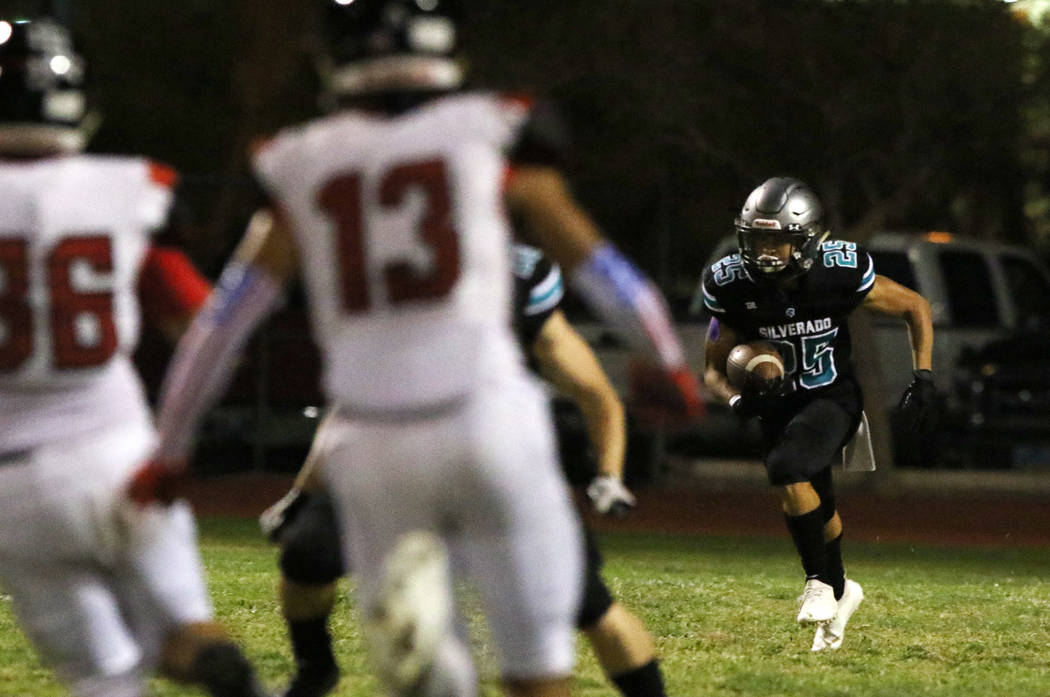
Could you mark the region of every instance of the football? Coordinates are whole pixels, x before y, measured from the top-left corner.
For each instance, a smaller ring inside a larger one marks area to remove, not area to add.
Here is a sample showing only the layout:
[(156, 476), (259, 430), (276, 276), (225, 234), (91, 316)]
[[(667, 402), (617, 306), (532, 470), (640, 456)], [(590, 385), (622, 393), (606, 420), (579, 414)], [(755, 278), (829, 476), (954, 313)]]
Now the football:
[(740, 390), (753, 390), (763, 394), (776, 390), (784, 376), (784, 366), (780, 354), (772, 344), (761, 340), (734, 346), (727, 358), (726, 370), (727, 378), (733, 387)]

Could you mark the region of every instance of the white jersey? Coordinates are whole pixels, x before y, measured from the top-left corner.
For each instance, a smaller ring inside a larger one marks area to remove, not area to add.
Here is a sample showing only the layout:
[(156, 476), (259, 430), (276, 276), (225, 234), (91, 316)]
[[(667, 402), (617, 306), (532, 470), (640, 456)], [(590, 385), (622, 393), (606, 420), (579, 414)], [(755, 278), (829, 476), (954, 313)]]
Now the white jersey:
[(324, 385), (329, 400), (368, 412), (425, 408), (459, 399), (481, 382), (522, 369), (521, 355), (509, 328), (512, 285), (508, 249), (510, 232), (503, 205), (506, 153), (514, 144), (529, 112), (526, 103), (488, 94), (470, 93), (440, 98), (397, 117), (348, 110), (280, 134), (256, 156), (255, 167), (261, 179), (288, 218), (296, 236), (317, 340), (325, 362)]
[(72, 156), (20, 163), (0, 163), (0, 454), (21, 450), (104, 427), (148, 420), (148, 408), (130, 357), (138, 339), (140, 318), (136, 287), (140, 267), (149, 243), (148, 233), (165, 222), (171, 202), (170, 173), (143, 159), (85, 156)]

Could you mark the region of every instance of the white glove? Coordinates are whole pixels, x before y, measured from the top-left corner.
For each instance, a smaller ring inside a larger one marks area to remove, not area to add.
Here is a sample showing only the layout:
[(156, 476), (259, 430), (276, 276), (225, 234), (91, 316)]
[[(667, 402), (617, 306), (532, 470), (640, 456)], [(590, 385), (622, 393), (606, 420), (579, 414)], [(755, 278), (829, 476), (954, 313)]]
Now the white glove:
[(633, 494), (625, 487), (620, 479), (613, 475), (600, 475), (595, 477), (588, 487), (586, 492), (595, 509), (599, 514), (623, 517), (636, 505), (636, 500)]
[(306, 502), (310, 495), (297, 487), (293, 487), (279, 500), (264, 511), (259, 518), (259, 524), (264, 536), (274, 543), (278, 543), (283, 532), (292, 521)]

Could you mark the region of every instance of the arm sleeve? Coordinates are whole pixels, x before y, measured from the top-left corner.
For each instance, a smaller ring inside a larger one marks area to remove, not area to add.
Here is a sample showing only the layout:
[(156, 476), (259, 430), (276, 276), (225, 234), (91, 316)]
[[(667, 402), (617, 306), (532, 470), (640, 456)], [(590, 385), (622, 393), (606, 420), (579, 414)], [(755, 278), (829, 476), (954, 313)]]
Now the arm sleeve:
[(621, 333), (638, 351), (655, 359), (659, 365), (672, 371), (686, 368), (685, 354), (674, 327), (666, 301), (654, 284), (645, 276), (610, 243), (605, 242), (594, 249), (588, 258), (579, 264), (572, 274), (572, 282), (575, 289), (598, 315)]
[(159, 460), (174, 465), (183, 462), (189, 452), (197, 424), (205, 411), (224, 390), (232, 376), (236, 360), (255, 326), (270, 312), (280, 296), (281, 285), (262, 269), (233, 262), (225, 270), (202, 311), (198, 314), (178, 345), (162, 386), (158, 416), (159, 443), (156, 455)]

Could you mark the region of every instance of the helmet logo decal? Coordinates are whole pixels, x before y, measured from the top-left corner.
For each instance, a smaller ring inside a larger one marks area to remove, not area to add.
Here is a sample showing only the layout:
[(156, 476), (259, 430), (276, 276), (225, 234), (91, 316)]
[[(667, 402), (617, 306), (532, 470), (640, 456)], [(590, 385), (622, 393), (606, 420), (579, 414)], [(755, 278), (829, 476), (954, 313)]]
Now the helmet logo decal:
[(750, 224), (752, 228), (770, 229), (774, 229), (778, 230), (781, 229), (781, 225), (779, 221), (775, 219), (755, 218)]

